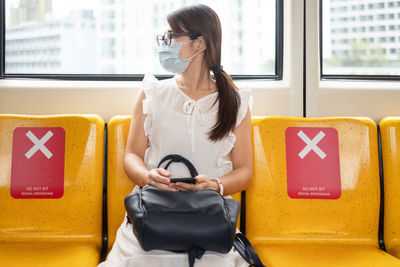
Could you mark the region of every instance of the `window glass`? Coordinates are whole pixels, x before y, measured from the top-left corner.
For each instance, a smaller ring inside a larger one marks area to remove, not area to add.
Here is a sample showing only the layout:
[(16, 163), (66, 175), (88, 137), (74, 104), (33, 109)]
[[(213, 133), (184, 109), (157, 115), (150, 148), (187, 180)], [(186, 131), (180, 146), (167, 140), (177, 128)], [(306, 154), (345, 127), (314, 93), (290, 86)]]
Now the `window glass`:
[(339, 1), (329, 0), (322, 0), (322, 55), (323, 59), (322, 66), (322, 75), (400, 75), (400, 1), (396, 2), (387, 0), (343, 0)]
[(67, 0), (5, 0), (6, 11), (5, 58), (5, 74), (142, 74), (146, 72), (165, 74), (158, 61), (156, 34), (162, 34), (167, 28), (166, 15), (179, 7), (200, 3), (206, 4), (215, 10), (219, 16), (223, 27), (222, 54), (222, 64), (229, 74), (275, 75), (275, 0), (154, 0)]

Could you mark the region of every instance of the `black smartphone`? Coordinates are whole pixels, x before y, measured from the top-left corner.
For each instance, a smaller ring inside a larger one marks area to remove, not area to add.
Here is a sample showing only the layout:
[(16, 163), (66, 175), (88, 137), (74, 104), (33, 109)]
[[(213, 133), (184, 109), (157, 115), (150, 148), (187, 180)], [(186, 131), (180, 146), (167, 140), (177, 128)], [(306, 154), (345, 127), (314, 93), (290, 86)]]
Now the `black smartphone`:
[(186, 177), (188, 178), (184, 177), (186, 178), (169, 178), (172, 183), (180, 182), (194, 184), (196, 183), (196, 179), (191, 177)]

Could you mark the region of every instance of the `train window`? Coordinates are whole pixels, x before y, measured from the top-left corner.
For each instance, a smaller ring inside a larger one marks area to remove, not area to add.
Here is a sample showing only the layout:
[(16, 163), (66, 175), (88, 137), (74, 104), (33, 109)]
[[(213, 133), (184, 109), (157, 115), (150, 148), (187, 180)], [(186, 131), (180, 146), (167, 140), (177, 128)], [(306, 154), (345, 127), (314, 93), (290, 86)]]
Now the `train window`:
[(167, 28), (166, 14), (182, 6), (200, 3), (206, 4), (215, 10), (219, 16), (223, 27), (222, 53), (222, 65), (235, 79), (282, 79), (283, 43), (283, 0), (254, 0), (250, 1), (238, 0), (163, 0), (141, 1), (115, 0), (72, 0), (66, 1), (44, 0), (0, 0), (5, 10), (1, 17), (2, 23), (5, 23), (5, 31), (0, 37), (6, 46), (1, 50), (3, 54), (1, 76), (6, 77), (62, 77), (72, 79), (118, 79), (140, 80), (145, 72), (152, 72), (168, 78), (168, 73), (164, 71), (158, 62), (156, 35), (164, 32)]
[[(328, 79), (396, 79), (400, 79), (400, 55), (399, 51), (400, 43), (400, 27), (396, 27), (400, 22), (400, 16), (395, 14), (400, 14), (400, 5), (394, 5), (394, 1), (384, 0), (379, 0), (369, 1), (368, 5), (359, 5), (364, 1), (345, 0), (341, 1), (327, 0), (320, 0), (320, 55), (321, 79)], [(346, 18), (356, 18), (350, 24)]]

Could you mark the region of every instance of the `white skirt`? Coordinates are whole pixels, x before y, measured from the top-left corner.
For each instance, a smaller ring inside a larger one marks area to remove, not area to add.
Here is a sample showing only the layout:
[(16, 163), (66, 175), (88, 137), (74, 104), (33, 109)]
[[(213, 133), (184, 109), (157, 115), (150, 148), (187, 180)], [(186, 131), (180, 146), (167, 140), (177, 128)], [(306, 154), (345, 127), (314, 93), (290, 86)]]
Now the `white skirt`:
[[(117, 231), (116, 240), (107, 258), (107, 260), (99, 264), (98, 267), (181, 267), (185, 267), (189, 266), (187, 253), (176, 253), (160, 250), (156, 250), (146, 251), (142, 249), (137, 239), (134, 235), (132, 229), (132, 224), (128, 224), (126, 218)], [(214, 266), (221, 267), (247, 267), (248, 264), (233, 247), (230, 252), (226, 254), (217, 253), (217, 252), (206, 251), (199, 261), (197, 258), (195, 262), (195, 267), (210, 267)]]

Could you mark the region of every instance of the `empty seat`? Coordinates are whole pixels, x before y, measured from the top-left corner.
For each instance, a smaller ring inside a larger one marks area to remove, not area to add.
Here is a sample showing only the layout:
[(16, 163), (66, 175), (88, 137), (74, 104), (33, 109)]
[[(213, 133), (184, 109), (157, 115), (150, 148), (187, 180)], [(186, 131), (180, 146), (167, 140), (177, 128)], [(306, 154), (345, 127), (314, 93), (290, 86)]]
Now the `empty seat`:
[(382, 146), (383, 169), (384, 179), (384, 234), (385, 246), (388, 252), (398, 258), (400, 258), (400, 212), (399, 208), (400, 204), (400, 117), (386, 117), (380, 121), (380, 126)]
[[(131, 117), (126, 115), (118, 115), (110, 119), (107, 125), (108, 133), (107, 170), (107, 188), (108, 232), (108, 247), (110, 251), (115, 239), (117, 231), (124, 218), (125, 213), (124, 200), (125, 196), (131, 192), (135, 184), (129, 179), (124, 170), (124, 155), (131, 119)], [(237, 193), (232, 196), (240, 202), (240, 193)]]
[(254, 173), (252, 184), (246, 192), (246, 233), (266, 266), (379, 266), (400, 266), (400, 261), (378, 248), (378, 235), (380, 192), (377, 133), (376, 124), (369, 118), (311, 118), (267, 117), (253, 119)]
[(98, 115), (64, 115), (44, 116), (0, 115), (0, 254), (0, 266), (96, 266), (99, 261), (102, 242), (102, 210), (104, 122)]

